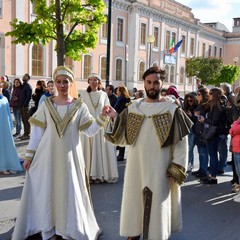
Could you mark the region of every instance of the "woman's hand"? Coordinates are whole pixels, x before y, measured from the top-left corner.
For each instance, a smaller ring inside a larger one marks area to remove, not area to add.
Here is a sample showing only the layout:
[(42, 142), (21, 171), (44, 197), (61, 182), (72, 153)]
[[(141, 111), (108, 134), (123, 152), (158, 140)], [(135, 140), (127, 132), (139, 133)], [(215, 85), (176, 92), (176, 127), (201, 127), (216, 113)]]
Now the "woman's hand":
[(103, 107), (102, 110), (102, 114), (103, 116), (107, 116), (113, 118), (115, 118), (117, 115), (117, 113), (113, 107), (107, 105)]
[(28, 171), (32, 162), (31, 160), (25, 160), (23, 164), (23, 166), (24, 170)]

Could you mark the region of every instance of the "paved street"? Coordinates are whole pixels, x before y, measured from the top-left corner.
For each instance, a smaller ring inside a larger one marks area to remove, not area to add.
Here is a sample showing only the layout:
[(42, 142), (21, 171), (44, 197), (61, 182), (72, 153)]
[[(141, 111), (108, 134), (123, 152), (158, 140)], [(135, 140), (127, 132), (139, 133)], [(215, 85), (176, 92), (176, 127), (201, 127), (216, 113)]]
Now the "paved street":
[[(212, 186), (202, 185), (195, 177), (190, 175), (185, 183), (182, 187), (183, 211), (183, 215), (184, 227), (182, 232), (174, 234), (170, 240), (209, 240), (239, 240), (240, 213), (240, 204), (233, 202), (232, 198), (234, 195), (231, 191), (231, 187), (230, 180), (233, 178), (228, 164), (225, 174), (218, 177), (219, 184)], [(98, 222), (103, 231), (102, 235), (100, 236), (99, 240), (118, 240), (127, 239), (119, 237), (119, 219), (123, 177), (125, 162), (118, 163), (120, 177), (119, 182), (115, 184), (96, 184), (91, 185), (91, 189), (94, 208)], [(24, 173), (8, 176), (0, 175), (0, 240), (6, 240), (10, 239), (18, 209), (22, 189), (24, 181)], [(26, 145), (18, 145), (18, 150), (20, 157), (23, 153)], [(197, 154), (195, 153), (196, 159)]]

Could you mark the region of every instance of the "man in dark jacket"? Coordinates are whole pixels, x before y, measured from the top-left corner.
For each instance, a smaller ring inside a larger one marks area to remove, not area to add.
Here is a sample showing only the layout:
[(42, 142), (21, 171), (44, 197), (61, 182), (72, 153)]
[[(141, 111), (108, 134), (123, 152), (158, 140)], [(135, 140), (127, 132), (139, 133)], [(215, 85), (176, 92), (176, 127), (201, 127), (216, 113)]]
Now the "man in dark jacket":
[(30, 118), (29, 109), (29, 104), (31, 99), (32, 93), (32, 88), (30, 84), (28, 83), (30, 79), (30, 78), (29, 74), (26, 73), (23, 77), (23, 84), (22, 89), (20, 93), (19, 100), (21, 105), (22, 123), (23, 121), (24, 130), (24, 134), (19, 138), (22, 140), (24, 140), (29, 139), (30, 131), (30, 123), (28, 122), (29, 116)]
[(117, 100), (117, 97), (114, 93), (114, 86), (112, 85), (108, 85), (106, 88), (106, 92), (108, 96), (110, 103), (111, 106), (113, 107), (115, 104)]

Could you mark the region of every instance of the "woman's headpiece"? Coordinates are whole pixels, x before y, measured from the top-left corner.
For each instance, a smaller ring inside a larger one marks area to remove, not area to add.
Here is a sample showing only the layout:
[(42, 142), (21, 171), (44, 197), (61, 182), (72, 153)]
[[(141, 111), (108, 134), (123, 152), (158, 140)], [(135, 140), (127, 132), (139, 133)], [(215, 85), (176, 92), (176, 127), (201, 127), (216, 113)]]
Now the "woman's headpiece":
[(53, 76), (54, 82), (58, 76), (63, 75), (68, 77), (71, 82), (73, 82), (75, 77), (74, 74), (71, 69), (66, 66), (58, 66), (54, 71)]

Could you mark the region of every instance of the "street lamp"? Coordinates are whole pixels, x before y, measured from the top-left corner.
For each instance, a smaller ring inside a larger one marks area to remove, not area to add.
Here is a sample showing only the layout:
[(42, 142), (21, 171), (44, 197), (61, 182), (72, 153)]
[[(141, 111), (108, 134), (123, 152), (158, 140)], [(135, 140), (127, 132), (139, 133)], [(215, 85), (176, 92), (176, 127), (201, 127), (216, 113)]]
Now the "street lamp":
[(152, 35), (149, 35), (147, 39), (147, 41), (149, 44), (149, 68), (151, 66), (152, 56), (152, 43), (154, 43), (155, 39), (156, 38)]
[(108, 3), (108, 27), (107, 44), (107, 57), (106, 74), (106, 86), (110, 85), (109, 84), (110, 68), (110, 57), (111, 41), (111, 31), (112, 15), (112, 0), (109, 0)]
[(238, 57), (234, 57), (233, 60), (233, 61), (236, 66), (239, 60), (239, 58)]

